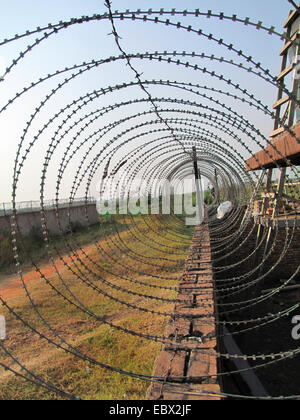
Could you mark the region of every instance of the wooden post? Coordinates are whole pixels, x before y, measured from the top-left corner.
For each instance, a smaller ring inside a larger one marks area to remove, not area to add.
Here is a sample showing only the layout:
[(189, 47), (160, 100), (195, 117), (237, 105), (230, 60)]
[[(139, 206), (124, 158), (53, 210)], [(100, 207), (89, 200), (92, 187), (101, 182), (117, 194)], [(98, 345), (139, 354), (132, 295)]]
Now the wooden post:
[(216, 190), (215, 195), (216, 193), (216, 200), (219, 205), (220, 202), (220, 196), (219, 192), (218, 177), (217, 168), (215, 168), (215, 178)]
[(277, 188), (277, 191), (275, 203), (273, 214), (273, 218), (275, 218), (278, 214), (280, 208), (282, 204), (282, 199), (283, 191), (285, 183), (286, 173), (286, 169), (284, 166), (282, 169), (281, 167), (280, 175)]
[[(265, 191), (268, 193), (271, 192), (272, 180), (273, 173), (273, 169), (269, 169), (267, 173), (266, 187)], [(263, 201), (262, 211), (263, 217), (265, 217), (269, 206), (269, 198), (265, 197)]]
[(203, 222), (204, 218), (204, 202), (202, 186), (201, 179), (201, 174), (198, 167), (197, 156), (196, 148), (194, 145), (193, 150), (193, 160), (195, 177), (196, 191), (197, 212), (196, 215), (196, 224), (200, 226)]

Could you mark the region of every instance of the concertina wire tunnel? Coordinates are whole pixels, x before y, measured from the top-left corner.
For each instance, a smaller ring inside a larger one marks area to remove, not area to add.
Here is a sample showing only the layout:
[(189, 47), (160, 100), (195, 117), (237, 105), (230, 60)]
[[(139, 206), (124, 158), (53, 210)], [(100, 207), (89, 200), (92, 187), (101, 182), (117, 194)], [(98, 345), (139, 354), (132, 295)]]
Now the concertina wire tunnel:
[[(128, 232), (135, 243), (144, 243), (149, 252), (144, 256), (123, 241), (117, 217), (111, 219), (113, 238), (109, 231), (101, 242), (94, 231), (94, 249), (98, 252), (91, 257), (72, 234), (73, 225), (69, 220), (71, 235), (66, 235), (61, 226), (59, 209), (65, 180), (70, 188), (68, 206), (72, 207), (80, 192), (84, 191), (86, 208), (90, 202), (90, 188), (96, 182), (100, 183), (99, 192), (109, 191), (109, 199), (113, 200), (119, 191), (129, 191), (138, 178), (149, 194), (157, 189), (157, 180), (164, 179), (180, 181), (193, 174), (192, 148), (196, 148), (202, 175), (212, 183), (216, 173), (224, 199), (234, 202), (234, 210), (223, 220), (217, 221), (213, 215), (209, 216), (212, 252), (217, 275), (216, 288), (221, 325), (234, 326), (234, 336), (275, 324), (280, 318), (298, 313), (299, 303), (282, 308), (277, 313), (255, 316), (256, 310), (299, 276), (299, 268), (282, 284), (262, 295), (259, 286), (270, 273), (264, 270), (264, 264), (271, 256), (278, 239), (276, 229), (265, 258), (255, 266), (251, 265), (256, 252), (254, 247), (247, 257), (226, 266), (226, 261), (233, 251), (243, 247), (246, 229), (248, 238), (257, 228), (252, 218), (253, 206), (261, 187), (260, 172), (245, 172), (245, 160), (271, 141), (250, 121), (253, 112), (269, 124), (275, 119), (273, 110), (246, 86), (234, 80), (232, 75), (243, 74), (275, 93), (278, 88), (277, 78), (263, 65), (236, 46), (197, 27), (197, 22), (213, 25), (231, 24), (237, 34), (240, 29), (258, 32), (267, 49), (269, 37), (279, 39), (279, 44), (286, 40), (286, 35), (251, 19), (212, 11), (162, 10), (113, 11), (111, 2), (106, 0), (104, 13), (91, 16), (83, 16), (33, 29), (0, 42), (1, 49), (8, 46), (16, 52), (0, 81), (0, 87), (4, 89), (31, 54), (37, 54), (51, 42), (63, 49), (62, 34), (80, 27), (80, 31), (89, 31), (89, 25), (105, 25), (108, 40), (114, 43), (117, 53), (113, 56), (76, 63), (72, 66), (58, 68), (48, 74), (37, 74), (37, 68), (32, 73), (32, 82), (6, 99), (0, 110), (1, 122), (13, 107), (31, 97), (32, 108), (22, 129), (14, 166), (12, 192), (11, 237), (17, 271), (31, 311), (36, 315), (36, 322), (32, 323), (0, 295), (1, 305), (21, 326), (52, 346), (93, 366), (151, 383), (163, 383), (165, 378), (152, 376), (138, 370), (130, 371), (97, 360), (70, 343), (43, 314), (43, 310), (36, 303), (24, 278), (19, 250), (27, 253), (33, 268), (44, 282), (45, 293), (54, 293), (69, 307), (100, 324), (104, 323), (112, 329), (144, 340), (167, 344), (170, 338), (116, 324), (103, 314), (99, 315), (80, 298), (65, 279), (59, 261), (76, 282), (119, 305), (119, 311), (129, 310), (172, 319), (172, 312), (159, 311), (159, 305), (163, 302), (174, 304), (176, 299), (164, 298), (164, 291), (177, 291), (178, 277), (173, 274), (178, 268), (183, 270), (183, 261), (192, 238), (184, 236), (184, 220), (175, 214), (142, 215), (142, 229), (134, 215), (123, 216), (128, 222)], [(45, 275), (40, 265), (28, 251), (18, 225), (18, 195), (22, 187), (22, 175), (38, 142), (46, 143), (44, 155), (40, 155), (41, 167), (40, 177), (31, 180), (39, 185), (41, 211), (40, 215), (48, 258), (58, 276), (60, 286)], [(186, 43), (186, 51), (129, 51), (118, 26), (139, 24), (139, 29), (155, 31), (157, 26), (166, 28)], [(4, 341), (0, 341), (1, 355), (0, 366), (25, 381), (31, 382), (59, 397), (73, 399), (81, 398), (35, 373), (20, 360)], [(300, 355), (296, 340), (294, 348), (263, 354), (247, 355), (217, 354), (220, 359), (233, 357), (249, 360), (255, 372)], [(68, 258), (57, 248), (47, 228), (46, 194), (49, 178), (56, 179), (54, 196), (57, 222)], [(281, 254), (270, 270), (275, 273), (289, 249), (296, 226), (296, 209), (293, 228), (287, 227)], [(100, 87), (102, 68), (111, 65), (118, 70), (119, 83)], [(152, 65), (157, 73), (161, 65), (165, 75), (167, 66), (178, 73), (178, 80), (145, 77), (144, 73), (151, 73)], [(75, 89), (83, 85), (89, 74), (100, 74), (97, 85), (84, 93)], [(52, 113), (51, 104), (66, 91), (74, 99)], [(189, 51), (189, 40), (194, 38), (206, 41), (207, 51)], [(221, 272), (246, 265), (248, 271), (224, 279)], [(286, 183), (294, 189), (292, 180), (299, 175), (297, 167), (287, 162), (290, 169)], [(218, 377), (238, 375), (239, 370), (218, 373)], [(134, 264), (114, 256), (116, 251), (127, 256)], [(29, 44), (19, 54), (18, 43), (28, 40)], [(295, 103), (300, 104), (285, 85), (284, 91)], [(263, 235), (257, 247), (264, 248), (268, 235)], [(270, 399), (290, 399), (298, 397), (274, 395)], [(122, 80), (123, 71), (130, 75), (131, 81)], [(131, 296), (138, 296), (138, 304), (131, 304)], [(87, 230), (91, 230), (88, 212), (86, 212)], [(251, 399), (251, 395), (236, 395), (233, 397)], [(250, 319), (243, 316), (250, 310), (254, 316)], [(146, 287), (147, 293), (139, 292), (141, 286)], [(224, 56), (213, 53), (222, 49)], [(296, 137), (289, 126), (284, 128)]]

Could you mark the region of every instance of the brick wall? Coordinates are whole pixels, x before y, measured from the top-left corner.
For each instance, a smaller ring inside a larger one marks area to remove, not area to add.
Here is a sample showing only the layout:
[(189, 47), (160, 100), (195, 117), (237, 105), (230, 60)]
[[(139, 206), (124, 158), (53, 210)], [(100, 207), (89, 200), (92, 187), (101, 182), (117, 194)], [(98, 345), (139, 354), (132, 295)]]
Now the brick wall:
[(217, 394), (221, 391), (217, 376), (218, 368), (216, 330), (216, 317), (213, 274), (211, 260), (210, 236), (208, 226), (203, 225), (196, 228), (192, 244), (186, 263), (186, 269), (179, 286), (179, 291), (174, 310), (174, 318), (169, 325), (165, 334), (169, 339), (171, 343), (164, 346), (155, 364), (153, 376), (164, 378), (165, 383), (152, 385), (148, 392), (148, 399), (155, 400), (218, 400), (222, 399)]

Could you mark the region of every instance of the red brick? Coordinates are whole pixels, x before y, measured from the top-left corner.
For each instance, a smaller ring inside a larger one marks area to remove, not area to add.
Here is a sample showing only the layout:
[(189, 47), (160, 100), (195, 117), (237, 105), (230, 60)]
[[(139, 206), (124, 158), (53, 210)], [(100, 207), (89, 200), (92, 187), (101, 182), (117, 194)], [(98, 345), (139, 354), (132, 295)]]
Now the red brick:
[[(166, 335), (173, 341), (165, 347), (155, 364), (154, 377), (167, 377), (167, 382), (163, 384), (154, 384), (149, 388), (148, 399), (179, 400), (220, 400), (221, 396), (215, 396), (210, 393), (220, 393), (219, 385), (215, 384), (216, 376), (205, 379), (206, 384), (200, 383), (204, 381), (200, 378), (217, 374), (217, 356), (215, 349), (217, 345), (215, 321), (214, 286), (214, 280), (211, 259), (210, 237), (207, 224), (195, 228), (195, 233), (189, 255), (186, 261), (186, 271), (183, 275), (181, 280), (174, 310), (174, 320), (168, 324)], [(195, 384), (182, 384), (176, 388), (171, 382), (182, 383), (186, 367), (188, 379), (199, 383)], [(202, 341), (194, 340), (188, 340), (189, 336), (201, 338)], [(195, 392), (200, 395), (186, 395), (186, 392)], [(189, 318), (181, 318), (180, 315), (184, 315)], [(174, 337), (178, 337), (175, 343)]]
[(173, 323), (173, 322), (168, 325), (166, 332), (166, 336), (170, 338), (170, 337), (174, 338), (176, 335), (178, 339), (183, 339), (181, 338), (189, 333), (191, 325), (191, 320), (181, 318), (175, 321), (177, 322)]
[(188, 367), (187, 375), (192, 382), (198, 383), (202, 383), (204, 381), (201, 378), (197, 379), (197, 377), (215, 375), (217, 375), (217, 358), (216, 353), (211, 350), (212, 355), (205, 354), (198, 351), (192, 351)]

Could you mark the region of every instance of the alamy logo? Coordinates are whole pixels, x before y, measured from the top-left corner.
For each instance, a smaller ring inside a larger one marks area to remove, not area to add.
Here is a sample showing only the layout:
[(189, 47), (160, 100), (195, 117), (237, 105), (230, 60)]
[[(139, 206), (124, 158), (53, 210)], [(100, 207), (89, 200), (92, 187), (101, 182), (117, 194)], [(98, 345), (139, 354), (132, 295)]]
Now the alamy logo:
[(300, 340), (300, 315), (296, 315), (298, 316), (294, 316), (293, 320), (292, 318), (292, 323), (297, 325), (292, 329), (292, 338), (295, 340)]
[(4, 316), (1, 316), (0, 314), (0, 340), (5, 340), (6, 338), (6, 322)]
[[(98, 212), (103, 216), (107, 215), (126, 214), (136, 215), (141, 214), (145, 215), (154, 214), (170, 215), (172, 210), (175, 215), (186, 215), (186, 225), (195, 225), (203, 223), (205, 204), (204, 195), (204, 184), (200, 180), (186, 179), (182, 180), (156, 179), (152, 179), (152, 185), (150, 190), (148, 184), (145, 180), (136, 178), (133, 179), (125, 185), (122, 184), (123, 180), (118, 174), (101, 181), (97, 187), (99, 198), (97, 205)], [(214, 191), (218, 187), (211, 181)], [(216, 200), (215, 196), (211, 196), (213, 204)]]

